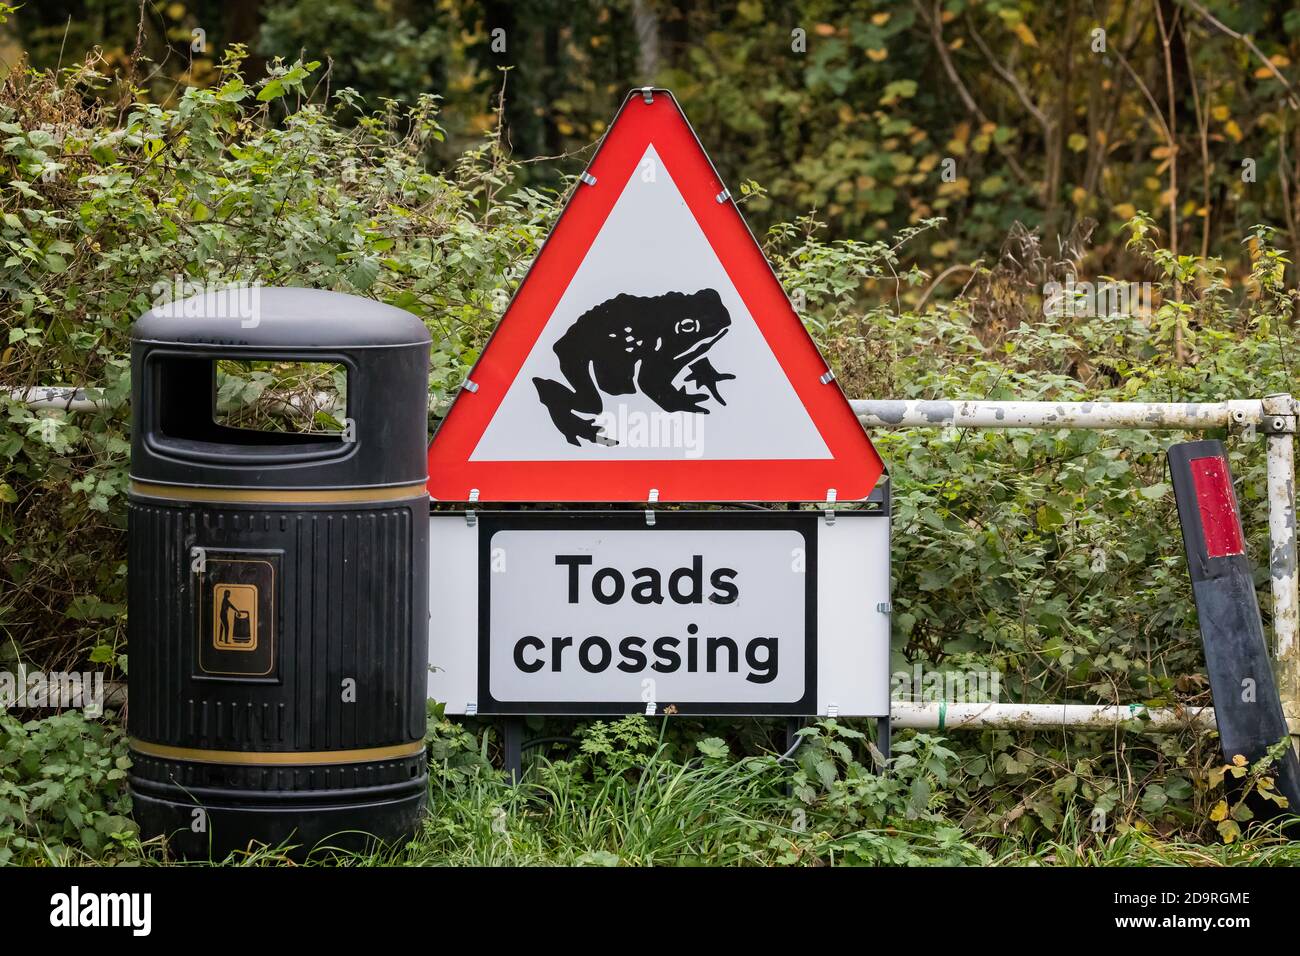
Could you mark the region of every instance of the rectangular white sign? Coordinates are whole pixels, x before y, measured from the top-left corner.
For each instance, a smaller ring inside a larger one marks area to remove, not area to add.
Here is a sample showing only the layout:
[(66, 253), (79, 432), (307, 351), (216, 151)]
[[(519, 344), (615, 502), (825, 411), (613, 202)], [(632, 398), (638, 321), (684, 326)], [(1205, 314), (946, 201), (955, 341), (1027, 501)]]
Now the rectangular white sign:
[(472, 527), (462, 514), (435, 513), (431, 520), (430, 696), (447, 704), (447, 712), (609, 714), (638, 712), (710, 714), (887, 714), (888, 699), (888, 518), (882, 515), (842, 515), (832, 526), (817, 512), (660, 512), (650, 527), (643, 512), (479, 512)]

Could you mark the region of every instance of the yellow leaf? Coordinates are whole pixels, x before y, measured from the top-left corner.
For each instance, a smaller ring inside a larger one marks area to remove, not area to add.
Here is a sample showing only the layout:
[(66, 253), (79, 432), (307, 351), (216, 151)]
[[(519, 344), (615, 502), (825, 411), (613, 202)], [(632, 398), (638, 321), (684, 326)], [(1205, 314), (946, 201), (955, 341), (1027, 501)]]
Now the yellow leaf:
[(884, 48), (878, 49), (869, 49), (866, 51), (869, 59), (873, 62), (880, 62), (884, 60), (888, 57), (888, 50)]
[(938, 190), (938, 195), (947, 197), (951, 196), (964, 197), (969, 194), (970, 186), (970, 180), (966, 177), (959, 177), (951, 182), (944, 182), (939, 185)]
[(833, 24), (825, 23), (817, 23), (813, 30), (820, 36), (826, 37), (835, 35), (836, 29)]
[(1021, 41), (1027, 45), (1033, 47), (1037, 47), (1037, 41), (1035, 36), (1028, 26), (1022, 22), (1018, 22), (1013, 25), (1012, 29)]
[(1232, 138), (1234, 142), (1241, 142), (1243, 138), (1243, 134), (1239, 126), (1235, 120), (1231, 119), (1224, 124), (1225, 132)]
[(1210, 821), (1217, 822), (1227, 819), (1229, 808), (1226, 800), (1220, 800), (1214, 807), (1210, 814)]
[(1217, 105), (1211, 110), (1211, 114), (1214, 119), (1219, 122), (1226, 121), (1230, 115), (1230, 111), (1228, 107), (1224, 105)]
[(1247, 764), (1247, 759), (1241, 754), (1233, 755), (1232, 762), (1236, 767), (1245, 767)]
[(1136, 212), (1134, 205), (1127, 203), (1122, 203), (1113, 207), (1114, 212), (1120, 219), (1128, 220), (1132, 218)]
[(876, 26), (883, 26), (888, 22), (891, 16), (890, 12), (882, 12), (874, 14), (871, 18), (871, 22)]
[(1070, 134), (1067, 145), (1071, 151), (1078, 153), (1085, 149), (1088, 144), (1088, 140), (1085, 135), (1078, 133)]

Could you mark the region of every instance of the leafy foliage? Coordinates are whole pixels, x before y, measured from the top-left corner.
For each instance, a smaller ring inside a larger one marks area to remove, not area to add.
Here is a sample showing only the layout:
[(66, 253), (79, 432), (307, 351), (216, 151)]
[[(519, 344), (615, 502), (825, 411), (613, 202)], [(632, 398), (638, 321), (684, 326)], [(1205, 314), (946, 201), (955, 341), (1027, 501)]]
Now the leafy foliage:
[[(252, 77), (259, 80), (265, 63), (308, 53), (328, 65), (312, 79), (321, 92), (351, 87), (370, 109), (388, 100), (412, 106), (427, 93), (445, 96), (452, 157), (503, 118), (507, 138), (521, 156), (565, 156), (568, 163), (530, 166), (523, 174), (533, 183), (556, 187), (601, 134), (615, 99), (631, 85), (668, 85), (682, 100), (705, 142), (729, 145), (718, 157), (727, 181), (756, 180), (769, 187), (751, 206), (763, 227), (792, 220), (812, 207), (822, 211), (834, 238), (887, 234), (939, 215), (949, 224), (928, 239), (928, 255), (955, 263), (986, 259), (1017, 220), (1039, 225), (1051, 246), (1085, 222), (1098, 228), (1092, 266), (1119, 274), (1134, 268), (1123, 246), (1123, 224), (1138, 210), (1149, 209), (1162, 224), (1172, 252), (1219, 253), (1237, 275), (1245, 269), (1239, 246), (1257, 221), (1285, 230), (1284, 247), (1300, 250), (1300, 17), (1288, 4), (1221, 0), (1127, 4), (1035, 3), (1030, 0), (797, 0), (707, 4), (682, 0), (474, 3), (463, 0), (188, 0), (146, 5), (144, 23), (136, 23), (136, 6), (111, 0), (24, 4), (9, 25), (13, 44), (42, 69), (69, 65), (97, 46), (115, 77), (101, 94), (123, 104), (140, 87), (152, 102), (173, 107), (191, 86), (220, 86), (222, 58), (238, 43), (253, 51)], [(504, 70), (510, 91), (500, 116), (494, 109)]]
[(130, 801), (125, 778), (130, 765), (125, 735), (111, 724), (86, 719), (75, 711), (24, 723), (0, 710), (0, 866), (19, 861), (41, 861), (53, 865), (66, 865), (82, 855), (114, 857), (138, 849), (135, 822), (129, 818)]
[[(86, 660), (126, 666), (123, 540), (129, 417), (128, 327), (133, 318), (186, 283), (302, 284), (369, 295), (420, 315), (435, 336), (429, 401), (436, 426), (557, 214), (564, 192), (525, 186), (497, 128), (444, 169), (430, 162), (444, 133), (435, 97), (360, 115), (351, 90), (312, 99), (316, 62), (273, 62), (264, 81), (248, 83), (236, 48), (217, 67), (213, 84), (186, 90), (173, 106), (138, 102), (119, 113), (91, 95), (106, 81), (87, 66), (64, 75), (12, 74), (0, 89), (0, 376), (0, 541), (0, 667), (22, 659), (51, 670)], [(809, 733), (793, 769), (770, 758), (732, 758), (758, 749), (750, 727), (682, 721), (650, 731), (638, 720), (578, 727), (578, 753), (539, 763), (529, 788), (506, 792), (491, 771), (492, 737), (485, 729), (455, 725), (436, 712), (430, 737), (441, 812), (422, 842), (430, 857), (457, 859), (457, 841), (493, 834), (503, 811), (512, 840), (470, 843), (478, 861), (539, 860), (608, 862), (985, 862), (1003, 839), (1046, 848), (1073, 832), (1079, 856), (1101, 852), (1132, 831), (1200, 838), (1214, 823), (1213, 743), (1200, 738), (991, 732), (957, 743), (919, 735), (899, 742), (892, 774), (881, 776), (860, 727), (825, 721)], [(1161, 451), (1174, 434), (1065, 431), (914, 432), (873, 435), (891, 466), (895, 509), (895, 664), (1001, 672), (1007, 699), (1198, 705), (1209, 701)], [(762, 234), (767, 251), (847, 392), (855, 397), (1198, 401), (1292, 390), (1295, 291), (1285, 281), (1288, 259), (1267, 227), (1250, 231), (1243, 274), (1223, 259), (1174, 252), (1151, 218), (1134, 210), (1124, 233), (1126, 253), (1153, 285), (1150, 305), (1084, 317), (1044, 309), (1044, 284), (1085, 273), (1090, 251), (1082, 236), (1049, 256), (1034, 229), (1014, 228), (996, 261), (969, 267), (964, 294), (937, 298), (917, 247), (944, 225), (926, 215), (888, 241), (838, 240), (819, 215), (801, 215)], [(236, 415), (321, 389), (276, 369), (225, 368), (223, 411)], [(1227, 435), (1254, 554), (1263, 554), (1262, 438)], [(104, 407), (88, 414), (33, 408), (9, 389), (85, 383)], [(753, 209), (767, 193), (752, 182), (741, 193)], [(1102, 832), (1080, 826), (1099, 810), (1108, 822)], [(96, 797), (121, 813), (113, 788)], [(97, 754), (76, 764), (92, 780)], [(29, 739), (46, 733), (44, 721), (21, 731)], [(4, 746), (21, 726), (6, 717)]]
[[(341, 128), (322, 106), (292, 106), (317, 63), (276, 64), (259, 88), (244, 86), (238, 50), (223, 63), (220, 86), (190, 90), (172, 110), (142, 103), (122, 117), (76, 95), (103, 82), (91, 69), (80, 69), (60, 83), (48, 75), (12, 75), (0, 89), (0, 163), (8, 185), (0, 195), (0, 373), (7, 388), (0, 392), (0, 458), (6, 465), (0, 492), (0, 536), (8, 550), (0, 580), (0, 662), (34, 656), (45, 667), (74, 664), (97, 646), (110, 657), (123, 650), (125, 575), (123, 544), (129, 413), (128, 329), (133, 318), (184, 289), (229, 284), (304, 284), (379, 297), (427, 319), (436, 338), (430, 399), (443, 412), (490, 330), (522, 265), (542, 237), (553, 200), (530, 190), (501, 196), (505, 176), (496, 140), (468, 153), (449, 175), (433, 175), (422, 162), (428, 146), (442, 135), (433, 98)], [(74, 414), (30, 408), (21, 398), (32, 385), (88, 383), (88, 397), (106, 402), (96, 413)], [(268, 381), (226, 368), (223, 410), (262, 398)], [(302, 389), (282, 380), (270, 396), (291, 404)], [(291, 110), (281, 123), (270, 119), (273, 103)]]

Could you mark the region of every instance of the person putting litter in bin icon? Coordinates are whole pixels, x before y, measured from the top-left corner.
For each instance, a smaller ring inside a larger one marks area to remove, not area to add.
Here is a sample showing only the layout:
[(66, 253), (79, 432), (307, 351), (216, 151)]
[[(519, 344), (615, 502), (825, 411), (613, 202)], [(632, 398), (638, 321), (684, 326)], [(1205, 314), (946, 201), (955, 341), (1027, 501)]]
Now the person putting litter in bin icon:
[[(215, 643), (217, 647), (249, 649), (250, 644), (254, 646), (251, 623), (251, 611), (247, 608), (241, 608), (232, 597), (232, 587), (223, 587), (221, 601), (218, 612), (218, 633)], [(252, 590), (255, 597), (255, 589), (240, 586), (238, 597), (243, 598), (247, 596), (244, 592)]]

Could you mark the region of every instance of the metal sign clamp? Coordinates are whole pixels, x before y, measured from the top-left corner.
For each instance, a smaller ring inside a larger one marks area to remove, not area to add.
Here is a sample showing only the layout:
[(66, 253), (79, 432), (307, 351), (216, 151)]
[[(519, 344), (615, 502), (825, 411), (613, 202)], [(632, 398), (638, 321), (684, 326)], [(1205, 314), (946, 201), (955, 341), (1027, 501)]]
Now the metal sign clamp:
[[(655, 524), (655, 513), (651, 508), (646, 508), (645, 515), (646, 525), (652, 528)], [(648, 503), (652, 505), (659, 502), (659, 489), (652, 488), (649, 492), (648, 499)]]
[(827, 490), (825, 503), (824, 518), (828, 527), (833, 526), (835, 522), (835, 517), (836, 513), (832, 506), (834, 505), (837, 499), (837, 490), (833, 488)]
[[(477, 515), (475, 509), (467, 507), (465, 515), (467, 527), (474, 528), (477, 524)], [(469, 503), (478, 503), (480, 494), (479, 489), (475, 488), (470, 491), (468, 498)]]
[(1259, 427), (1261, 432), (1268, 435), (1287, 434), (1295, 434), (1297, 420), (1295, 415), (1275, 415), (1266, 413)]

